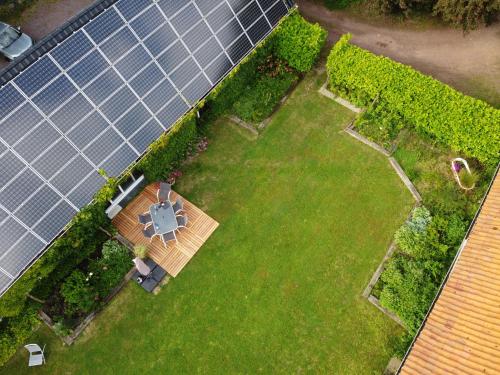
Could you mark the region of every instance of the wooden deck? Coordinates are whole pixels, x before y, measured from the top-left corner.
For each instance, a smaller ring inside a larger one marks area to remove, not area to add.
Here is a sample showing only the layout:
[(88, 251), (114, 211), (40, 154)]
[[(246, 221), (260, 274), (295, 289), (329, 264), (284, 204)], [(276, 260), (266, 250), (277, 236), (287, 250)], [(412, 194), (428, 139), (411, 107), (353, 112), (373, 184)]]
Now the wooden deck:
[(138, 223), (138, 215), (148, 211), (150, 206), (157, 202), (156, 193), (158, 188), (154, 185), (149, 185), (113, 219), (113, 224), (117, 229), (119, 233), (134, 245), (141, 244), (148, 246), (148, 256), (168, 272), (173, 277), (177, 276), (202, 246), (215, 230), (219, 224), (190, 202), (172, 190), (171, 199), (174, 202), (180, 196), (184, 202), (184, 211), (188, 217), (188, 223), (186, 228), (182, 228), (176, 232), (178, 242), (172, 241), (165, 246), (159, 236), (155, 236), (152, 241), (144, 237), (142, 233), (144, 226)]

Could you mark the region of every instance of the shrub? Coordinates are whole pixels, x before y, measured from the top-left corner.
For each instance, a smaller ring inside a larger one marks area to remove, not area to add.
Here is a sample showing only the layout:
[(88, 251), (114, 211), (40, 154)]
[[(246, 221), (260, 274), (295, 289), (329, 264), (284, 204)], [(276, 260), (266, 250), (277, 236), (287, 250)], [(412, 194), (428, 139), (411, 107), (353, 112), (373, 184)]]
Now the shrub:
[(132, 263), (130, 253), (126, 247), (113, 240), (108, 240), (103, 246), (102, 253), (102, 257), (91, 263), (90, 269), (93, 274), (91, 281), (91, 283), (97, 292), (100, 298), (103, 299), (108, 296), (111, 291), (122, 281), (124, 276), (132, 268)]
[(23, 314), (13, 318), (7, 318), (0, 321), (0, 366), (4, 365), (7, 361), (16, 351), (18, 346), (24, 343), (30, 336), (35, 328), (40, 324), (37, 315), (36, 308), (32, 306), (26, 308)]
[(87, 313), (91, 311), (96, 307), (97, 303), (98, 294), (89, 281), (92, 278), (93, 274), (85, 275), (81, 270), (76, 270), (68, 277), (61, 287), (61, 295), (63, 296), (66, 306), (67, 311), (71, 314), (79, 312)]
[(427, 251), (429, 250), (427, 246), (427, 229), (432, 219), (428, 210), (424, 207), (418, 207), (413, 211), (411, 219), (398, 229), (395, 234), (395, 242), (400, 250), (411, 256), (418, 258), (424, 258), (428, 256)]
[(148, 181), (154, 181), (165, 180), (173, 170), (177, 168), (190, 152), (198, 137), (195, 114), (190, 113), (177, 123), (170, 132), (164, 134), (150, 146), (150, 151), (138, 164), (137, 169), (143, 173)]
[(245, 91), (238, 99), (233, 106), (234, 113), (240, 118), (245, 121), (256, 123), (262, 121), (271, 115), (274, 109), (290, 87), (298, 78), (293, 73), (289, 72), (284, 69), (279, 69), (281, 70), (276, 76), (262, 75), (254, 84), (250, 89)]
[(479, 179), (479, 176), (474, 172), (469, 173), (465, 168), (464, 168), (460, 170), (459, 174), (459, 178), (461, 183), (463, 187), (468, 188), (473, 188), (476, 183)]
[(318, 24), (312, 24), (308, 22), (299, 14), (295, 12), (288, 17), (279, 27), (276, 36), (276, 55), (280, 58), (286, 60), (290, 66), (301, 72), (307, 72), (312, 68), (317, 59), (326, 40), (327, 32)]
[(436, 269), (442, 268), (438, 263), (430, 261), (419, 261), (406, 258), (401, 255), (395, 255), (387, 264), (381, 278), (384, 283), (384, 287), (380, 295), (380, 302), (382, 306), (396, 313), (411, 333), (415, 334), (424, 318), (431, 303), (438, 289), (438, 283), (433, 275)]
[(497, 0), (477, 0), (473, 1), (453, 0), (437, 0), (433, 8), (434, 14), (440, 16), (443, 20), (456, 26), (462, 27), (465, 30), (474, 29), (481, 25), (487, 24), (497, 15), (500, 10), (500, 2)]
[(464, 95), (444, 84), (420, 73), (407, 66), (395, 62), (385, 57), (375, 55), (349, 43), (350, 35), (344, 35), (331, 51), (327, 64), (330, 89), (361, 106), (367, 106), (377, 97), (377, 104), (389, 112), (398, 114), (406, 123), (446, 144), (456, 151), (461, 151), (486, 163), (494, 164), (498, 161), (500, 149), (500, 111), (479, 100)]
[(148, 250), (147, 246), (143, 245), (135, 245), (133, 249), (134, 255), (138, 258), (144, 259), (147, 256)]
[(65, 234), (55, 240), (43, 256), (28, 269), (21, 277), (0, 299), (0, 317), (13, 317), (23, 312), (28, 292), (43, 298), (47, 297), (58, 284), (62, 280), (68, 276), (78, 264), (98, 249), (107, 237), (105, 233), (101, 231), (99, 227), (109, 228), (110, 222), (104, 211), (104, 199), (104, 195), (102, 199), (84, 208), (72, 220), (72, 225)]

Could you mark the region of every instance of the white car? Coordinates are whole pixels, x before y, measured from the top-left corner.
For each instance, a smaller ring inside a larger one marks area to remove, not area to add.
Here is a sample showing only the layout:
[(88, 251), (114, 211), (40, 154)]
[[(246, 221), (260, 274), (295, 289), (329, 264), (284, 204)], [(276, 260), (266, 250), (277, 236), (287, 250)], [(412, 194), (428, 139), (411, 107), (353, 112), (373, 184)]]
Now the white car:
[(32, 38), (25, 34), (21, 32), (19, 27), (16, 28), (0, 21), (0, 52), (7, 60), (11, 61), (15, 59), (31, 48), (34, 43)]

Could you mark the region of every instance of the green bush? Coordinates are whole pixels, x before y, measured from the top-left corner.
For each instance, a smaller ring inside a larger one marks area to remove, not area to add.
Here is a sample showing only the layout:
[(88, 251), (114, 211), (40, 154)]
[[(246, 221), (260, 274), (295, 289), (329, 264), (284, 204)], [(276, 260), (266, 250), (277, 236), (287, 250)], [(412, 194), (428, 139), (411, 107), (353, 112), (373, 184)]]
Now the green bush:
[(268, 117), (296, 78), (290, 68), (303, 72), (311, 69), (318, 56), (325, 41), (326, 32), (317, 25), (312, 25), (306, 21), (295, 11), (283, 20), (273, 33), (269, 36), (226, 77), (211, 93), (206, 101), (202, 119), (206, 121), (210, 121), (222, 115), (234, 114), (246, 121), (258, 122)]
[(318, 24), (312, 24), (308, 22), (296, 12), (285, 19), (278, 29), (276, 36), (276, 56), (287, 61), (291, 67), (301, 72), (306, 72), (310, 70), (318, 58), (322, 48), (326, 40), (327, 32)]
[(96, 290), (90, 282), (93, 276), (90, 272), (87, 276), (81, 270), (76, 270), (70, 275), (62, 285), (60, 290), (65, 302), (66, 310), (71, 314), (79, 312), (88, 313), (94, 309), (97, 306), (98, 294)]
[(26, 308), (22, 315), (12, 318), (5, 318), (0, 321), (0, 366), (4, 365), (11, 356), (15, 354), (17, 347), (25, 343), (32, 333), (32, 332), (39, 324), (36, 308), (29, 306), (31, 307)]
[(137, 169), (143, 173), (148, 181), (154, 181), (165, 180), (174, 169), (176, 169), (191, 151), (198, 137), (195, 114), (191, 112), (175, 125), (171, 131), (164, 134), (150, 146), (150, 152), (144, 156), (137, 166)]
[(106, 234), (99, 227), (108, 228), (111, 224), (105, 213), (103, 200), (98, 200), (93, 204), (88, 206), (78, 213), (72, 221), (72, 225), (64, 235), (54, 241), (45, 254), (26, 271), (20, 278), (0, 299), (0, 317), (14, 317), (23, 311), (27, 298), (27, 294), (31, 293), (41, 298), (47, 297), (57, 285), (73, 271), (77, 265), (98, 249), (107, 238)]
[(437, 140), (446, 144), (456, 151), (461, 151), (486, 163), (494, 164), (498, 161), (500, 149), (500, 111), (479, 100), (464, 95), (446, 85), (407, 66), (395, 62), (385, 57), (375, 55), (349, 43), (350, 35), (344, 35), (331, 51), (327, 64), (330, 89), (360, 106), (367, 106), (377, 97), (377, 104), (390, 113), (397, 113), (409, 125), (420, 131), (431, 135)]
[(102, 255), (98, 260), (92, 262), (89, 268), (93, 274), (91, 282), (101, 299), (106, 298), (109, 294), (123, 279), (126, 273), (131, 269), (132, 265), (131, 256), (129, 250), (124, 246), (115, 241), (111, 240), (103, 244)]
[(401, 251), (402, 251), (408, 255), (418, 258), (424, 258), (428, 257), (427, 250), (428, 252), (427, 230), (432, 219), (428, 210), (424, 207), (418, 207), (413, 211), (411, 219), (398, 229), (395, 234), (395, 242)]
[(438, 289), (438, 283), (433, 276), (434, 268), (441, 269), (440, 265), (432, 261), (419, 261), (399, 255), (395, 255), (387, 264), (381, 278), (384, 284), (379, 300), (381, 305), (397, 314), (411, 333), (415, 334), (424, 318), (431, 303)]
[(424, 207), (418, 207), (413, 212), (411, 218), (395, 233), (395, 241), (398, 247), (398, 252), (388, 262), (381, 276), (382, 287), (379, 296), (381, 305), (397, 314), (411, 333), (416, 333), (437, 291), (454, 256), (457, 248), (466, 232), (466, 223), (458, 214), (446, 216), (436, 215), (431, 217), (430, 212)]

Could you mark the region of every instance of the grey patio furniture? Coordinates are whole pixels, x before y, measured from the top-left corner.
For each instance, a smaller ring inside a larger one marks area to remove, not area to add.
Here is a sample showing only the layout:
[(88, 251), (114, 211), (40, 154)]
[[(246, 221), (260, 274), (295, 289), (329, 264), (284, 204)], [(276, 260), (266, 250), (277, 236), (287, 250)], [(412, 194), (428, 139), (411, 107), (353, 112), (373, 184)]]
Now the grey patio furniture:
[(161, 181), (160, 186), (157, 192), (157, 196), (158, 202), (163, 202), (168, 201), (171, 193), (171, 185), (167, 183)]
[(188, 222), (188, 218), (187, 215), (182, 215), (184, 216), (177, 216), (176, 218), (178, 226), (179, 227), (186, 227)]
[(167, 243), (167, 242), (176, 240), (175, 241), (177, 242), (176, 235), (175, 237), (175, 232), (171, 231), (173, 232), (170, 232), (166, 233), (161, 236), (163, 242), (166, 247)]
[(146, 238), (152, 239), (152, 237), (156, 234), (155, 229), (153, 225), (151, 225), (142, 230), (143, 234)]
[(38, 344), (27, 344), (29, 345), (25, 345), (25, 347), (29, 352), (30, 353), (29, 360), (29, 367), (37, 366), (41, 365), (45, 363), (45, 359), (44, 354), (45, 344), (42, 350)]
[(177, 198), (176, 202), (173, 205), (173, 209), (175, 213), (177, 213), (183, 210), (183, 200), (181, 198)]
[(139, 223), (146, 225), (152, 222), (152, 218), (150, 212), (145, 212), (147, 213), (140, 214), (138, 215), (138, 219)]

